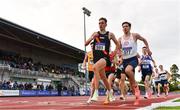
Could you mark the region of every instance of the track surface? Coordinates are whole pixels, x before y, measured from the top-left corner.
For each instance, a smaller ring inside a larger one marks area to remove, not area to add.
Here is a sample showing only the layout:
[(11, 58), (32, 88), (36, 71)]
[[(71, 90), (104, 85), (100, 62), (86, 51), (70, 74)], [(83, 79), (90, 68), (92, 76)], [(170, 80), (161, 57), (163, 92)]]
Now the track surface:
[(117, 95), (116, 101), (112, 102), (111, 103), (107, 105), (103, 105), (103, 102), (105, 98), (104, 96), (100, 96), (99, 99), (99, 101), (88, 105), (87, 106), (86, 102), (88, 98), (87, 96), (83, 96), (65, 97), (1, 97), (0, 100), (0, 110), (110, 110), (114, 109), (127, 110), (132, 110), (143, 107), (151, 105), (151, 103), (157, 103), (176, 98), (180, 98), (180, 94), (169, 94), (169, 96), (165, 98), (166, 97), (162, 96), (158, 97), (154, 96), (150, 99), (145, 99), (144, 100), (143, 95), (140, 100), (140, 105), (136, 106), (133, 105), (134, 96), (128, 96), (126, 101), (122, 101), (118, 99), (118, 97)]

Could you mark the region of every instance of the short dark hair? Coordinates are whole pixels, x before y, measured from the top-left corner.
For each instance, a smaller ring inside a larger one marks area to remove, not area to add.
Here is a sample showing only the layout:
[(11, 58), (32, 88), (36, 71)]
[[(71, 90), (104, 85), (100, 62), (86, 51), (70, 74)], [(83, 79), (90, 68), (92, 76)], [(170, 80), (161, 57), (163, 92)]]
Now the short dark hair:
[(102, 17), (98, 20), (101, 21), (99, 20), (104, 20), (105, 22), (106, 23), (107, 23), (107, 19), (103, 17)]
[(129, 26), (130, 27), (131, 27), (131, 23), (126, 21), (122, 23), (122, 27), (124, 24), (128, 24)]
[(159, 67), (163, 67), (164, 66), (160, 64)]

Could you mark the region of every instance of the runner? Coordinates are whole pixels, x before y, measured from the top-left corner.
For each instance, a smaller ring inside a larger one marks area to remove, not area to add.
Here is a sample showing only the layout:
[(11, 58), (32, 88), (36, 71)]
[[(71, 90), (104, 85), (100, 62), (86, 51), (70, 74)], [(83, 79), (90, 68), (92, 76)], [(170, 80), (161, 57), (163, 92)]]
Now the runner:
[(82, 66), (85, 70), (86, 68), (86, 62), (88, 62), (88, 76), (90, 83), (91, 86), (90, 91), (90, 96), (87, 102), (87, 103), (91, 103), (91, 99), (95, 89), (94, 85), (95, 87), (94, 82), (94, 77), (93, 79), (94, 75), (93, 68), (92, 68), (94, 63), (93, 60), (93, 51), (92, 53), (93, 46), (93, 42), (90, 43), (91, 47), (91, 51), (87, 52), (83, 61), (83, 65)]
[(151, 77), (153, 72), (153, 68), (151, 64), (152, 61), (154, 66), (156, 69), (156, 64), (153, 58), (151, 57), (153, 56), (148, 55), (147, 48), (145, 47), (143, 47), (142, 50), (143, 55), (141, 56), (139, 64), (139, 71), (138, 69), (139, 73), (141, 70), (142, 76), (142, 81), (144, 82), (145, 90), (146, 91), (145, 94), (144, 98), (147, 99), (151, 98), (152, 93), (151, 88)]
[(110, 57), (111, 65), (106, 67), (105, 66), (106, 76), (108, 78), (108, 82), (110, 86), (110, 89), (113, 94), (112, 102), (113, 101), (115, 101), (115, 98), (113, 88), (115, 77), (116, 63), (117, 59), (116, 58), (116, 53), (112, 51), (111, 51), (109, 55)]
[[(126, 77), (125, 74), (121, 74), (123, 69), (123, 65), (121, 60), (119, 59), (117, 63), (118, 66), (115, 74), (115, 82), (116, 84), (119, 88), (121, 95), (120, 94), (120, 99), (125, 101), (125, 96), (127, 91), (127, 87), (128, 88), (126, 83), (125, 82)], [(121, 58), (121, 56), (118, 57)]]
[(131, 27), (131, 23), (127, 22), (123, 22), (122, 25), (123, 30), (124, 34), (123, 36), (119, 38), (119, 41), (122, 46), (123, 58), (123, 66), (124, 68), (122, 74), (126, 74), (126, 75), (128, 78), (133, 92), (136, 97), (136, 99), (134, 103), (134, 105), (138, 105), (139, 104), (140, 92), (138, 85), (135, 80), (135, 68), (136, 68), (138, 64), (138, 60), (137, 55), (138, 55), (137, 50), (137, 40), (142, 40), (145, 45), (147, 49), (149, 55), (151, 55), (152, 54), (149, 48), (148, 42), (146, 41), (147, 40), (138, 34), (136, 33), (131, 33), (130, 31)]
[(157, 97), (161, 96), (160, 95), (160, 85), (161, 81), (159, 77), (159, 73), (158, 68), (155, 68), (155, 73), (154, 78), (155, 88), (157, 91)]
[(169, 82), (168, 82), (171, 76), (169, 72), (166, 70), (164, 70), (163, 65), (159, 65), (159, 69), (160, 69), (159, 73), (159, 77), (161, 81), (161, 86), (162, 84), (163, 90), (164, 91), (166, 98), (168, 96), (169, 88)]
[(100, 18), (99, 21), (99, 27), (100, 31), (96, 32), (93, 33), (91, 37), (87, 40), (85, 44), (87, 46), (93, 39), (93, 60), (94, 62), (93, 69), (95, 76), (95, 90), (92, 98), (90, 99), (93, 101), (97, 101), (98, 99), (98, 90), (100, 77), (102, 79), (106, 87), (107, 91), (107, 96), (105, 101), (104, 104), (108, 104), (111, 99), (112, 101), (112, 92), (110, 92), (110, 86), (106, 77), (105, 72), (105, 68), (110, 62), (109, 54), (110, 44), (110, 39), (111, 41), (112, 39), (116, 46), (116, 50), (119, 50), (119, 44), (113, 33), (106, 31), (107, 22), (106, 18)]

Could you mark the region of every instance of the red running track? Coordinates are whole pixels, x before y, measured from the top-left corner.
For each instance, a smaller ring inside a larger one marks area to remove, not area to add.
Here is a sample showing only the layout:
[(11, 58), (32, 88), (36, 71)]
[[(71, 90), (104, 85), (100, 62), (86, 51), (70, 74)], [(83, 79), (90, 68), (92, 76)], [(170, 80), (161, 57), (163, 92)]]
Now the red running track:
[(134, 97), (130, 96), (128, 96), (126, 101), (120, 101), (117, 96), (117, 100), (107, 105), (103, 105), (103, 102), (105, 98), (104, 96), (100, 96), (99, 99), (99, 101), (88, 105), (87, 106), (86, 102), (88, 98), (87, 96), (83, 96), (65, 97), (1, 97), (0, 100), (0, 110), (110, 110), (114, 109), (123, 110), (132, 110), (143, 107), (151, 105), (151, 103), (156, 103), (165, 101), (180, 97), (180, 94), (168, 94), (170, 95), (166, 98), (163, 96), (157, 97), (153, 96), (152, 98), (147, 100), (142, 97), (141, 97), (140, 101), (140, 105), (136, 106), (133, 105), (133, 103)]

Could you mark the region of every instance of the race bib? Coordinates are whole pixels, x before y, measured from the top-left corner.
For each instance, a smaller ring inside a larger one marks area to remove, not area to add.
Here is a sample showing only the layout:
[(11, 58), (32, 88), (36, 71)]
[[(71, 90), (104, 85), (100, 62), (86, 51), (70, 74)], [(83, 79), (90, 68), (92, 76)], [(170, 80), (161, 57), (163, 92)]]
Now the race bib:
[(123, 54), (126, 55), (130, 55), (131, 53), (132, 47), (124, 47), (123, 50)]
[(154, 80), (156, 83), (156, 81), (160, 81), (160, 80), (157, 76)]
[(167, 79), (167, 75), (161, 75), (160, 78), (162, 80), (166, 80)]
[(95, 48), (95, 50), (105, 50), (105, 43), (96, 43)]
[(142, 65), (143, 70), (144, 69), (148, 69), (149, 67), (149, 65)]

